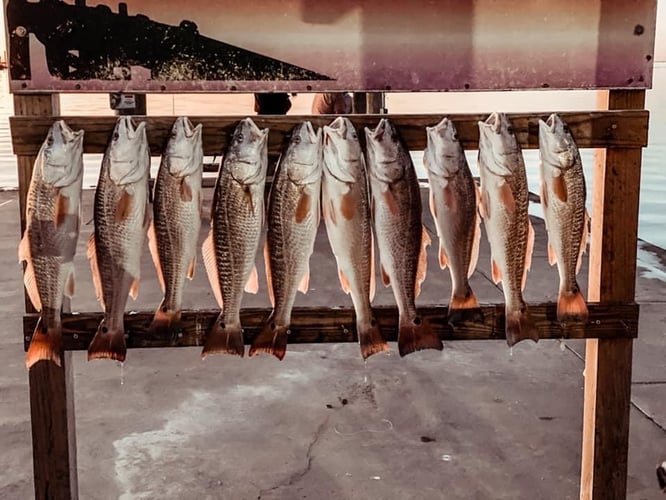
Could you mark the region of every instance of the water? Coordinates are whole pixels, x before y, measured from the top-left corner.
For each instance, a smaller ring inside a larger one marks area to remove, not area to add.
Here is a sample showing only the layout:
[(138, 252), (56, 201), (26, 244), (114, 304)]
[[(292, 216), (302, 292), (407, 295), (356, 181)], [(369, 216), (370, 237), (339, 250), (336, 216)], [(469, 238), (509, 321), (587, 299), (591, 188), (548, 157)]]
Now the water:
[[(596, 93), (587, 91), (542, 92), (522, 92), (450, 94), (419, 93), (415, 94), (387, 94), (387, 107), (393, 113), (446, 113), (477, 112), (482, 113), (498, 110), (510, 112), (589, 109), (595, 109)], [(644, 149), (640, 199), (639, 238), (666, 249), (666, 231), (663, 215), (666, 211), (666, 172), (662, 167), (662, 159), (666, 157), (666, 63), (655, 63), (653, 89), (647, 92), (646, 108), (650, 110), (650, 130), (649, 147)], [(222, 95), (203, 95), (149, 95), (147, 108), (150, 115), (253, 115), (253, 96), (248, 94)], [(7, 93), (7, 71), (0, 71), (0, 134), (0, 189), (14, 189), (18, 186), (15, 157), (12, 151), (8, 119), (13, 113), (13, 96)], [(63, 94), (61, 98), (61, 112), (63, 116), (86, 115), (112, 115), (107, 94)], [(538, 150), (524, 150), (530, 191), (539, 193)], [(101, 155), (84, 155), (84, 188), (94, 187), (98, 177)], [(593, 158), (594, 150), (582, 150), (581, 155), (586, 175), (588, 191), (588, 208), (591, 200)], [(301, 94), (292, 99), (293, 104), (290, 114), (309, 114), (311, 96)], [(421, 151), (412, 154), (421, 178), (425, 177)], [(474, 174), (478, 176), (476, 165), (476, 151), (467, 151), (467, 157)], [(159, 158), (152, 158), (152, 173), (154, 177), (159, 165)], [(540, 206), (531, 204), (531, 214), (541, 215)]]

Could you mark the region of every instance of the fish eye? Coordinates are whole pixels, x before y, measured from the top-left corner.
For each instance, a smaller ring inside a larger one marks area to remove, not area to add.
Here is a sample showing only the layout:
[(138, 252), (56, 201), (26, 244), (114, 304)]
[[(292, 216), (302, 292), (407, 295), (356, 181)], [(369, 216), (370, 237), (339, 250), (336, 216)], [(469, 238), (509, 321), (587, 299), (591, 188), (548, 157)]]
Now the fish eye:
[(292, 141), (296, 144), (300, 144), (301, 140), (301, 139), (300, 135), (297, 135), (293, 137)]
[(570, 133), (570, 129), (568, 125), (564, 124), (563, 127), (563, 131), (566, 133)]
[(391, 138), (392, 142), (397, 143), (399, 140), (398, 135), (394, 133), (394, 134), (391, 135)]
[(513, 126), (507, 126), (507, 132), (510, 134), (514, 134), (514, 130)]
[(113, 140), (117, 141), (119, 138), (119, 133), (117, 132), (116, 131), (113, 135)]
[(52, 136), (50, 134), (47, 139), (47, 145), (50, 146), (54, 143), (54, 140)]
[(242, 143), (244, 139), (244, 137), (242, 133), (238, 133), (235, 138), (236, 142)]
[(451, 137), (452, 141), (457, 141), (458, 139), (458, 137), (456, 132), (452, 133)]

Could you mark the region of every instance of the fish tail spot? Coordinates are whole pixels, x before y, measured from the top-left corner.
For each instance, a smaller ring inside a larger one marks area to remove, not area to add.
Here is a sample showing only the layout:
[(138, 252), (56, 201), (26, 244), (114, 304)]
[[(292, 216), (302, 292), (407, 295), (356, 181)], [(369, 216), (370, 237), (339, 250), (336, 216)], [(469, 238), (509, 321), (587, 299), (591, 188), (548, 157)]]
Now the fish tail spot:
[(221, 354), (236, 355), (243, 358), (245, 350), (242, 328), (240, 324), (228, 324), (219, 317), (206, 336), (204, 347), (201, 355), (204, 360), (209, 354)]
[(148, 328), (148, 334), (174, 334), (180, 331), (182, 325), (180, 321), (181, 317), (181, 310), (171, 310), (165, 305), (161, 305), (156, 311), (152, 321)]
[(557, 319), (561, 322), (583, 322), (588, 320), (589, 312), (585, 300), (578, 286), (576, 284), (571, 291), (561, 291), (558, 298), (557, 311)]
[(382, 335), (375, 319), (374, 318), (366, 325), (357, 325), (357, 328), (361, 353), (364, 360), (371, 356), (380, 352), (387, 352), (389, 348), (388, 344)]
[(123, 328), (108, 328), (103, 320), (99, 327), (88, 348), (88, 360), (99, 359), (110, 359), (122, 362), (126, 359), (126, 351), (125, 334)]
[(401, 357), (416, 351), (427, 349), (443, 350), (443, 345), (438, 335), (434, 332), (430, 323), (424, 318), (418, 316), (411, 320), (400, 319), (398, 341), (399, 353)]
[(449, 306), (447, 319), (449, 324), (454, 325), (467, 322), (482, 323), (484, 317), (477, 299), (471, 288), (468, 287), (466, 294), (462, 296), (453, 294)]
[(62, 327), (60, 323), (48, 329), (40, 318), (33, 335), (26, 356), (26, 366), (28, 369), (40, 361), (53, 361), (57, 366), (61, 366), (62, 340)]
[(520, 310), (514, 311), (506, 310), (506, 319), (505, 330), (507, 343), (510, 347), (523, 340), (532, 340), (537, 343), (539, 339), (539, 332), (530, 316), (526, 305), (523, 305)]

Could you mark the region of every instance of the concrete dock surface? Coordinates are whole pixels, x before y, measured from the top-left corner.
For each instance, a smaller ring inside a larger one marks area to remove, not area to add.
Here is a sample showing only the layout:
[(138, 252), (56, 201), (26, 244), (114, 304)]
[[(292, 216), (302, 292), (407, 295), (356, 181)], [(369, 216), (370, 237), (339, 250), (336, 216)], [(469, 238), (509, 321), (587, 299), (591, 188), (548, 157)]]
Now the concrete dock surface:
[[(446, 342), (443, 352), (421, 351), (401, 359), (393, 342), (389, 355), (375, 355), (364, 364), (357, 344), (290, 346), (282, 363), (271, 357), (238, 358), (214, 356), (201, 361), (199, 348), (129, 350), (125, 366), (107, 360), (86, 362), (86, 352), (75, 352), (74, 361), (79, 490), (81, 499), (398, 499), (576, 499), (579, 493), (584, 381), (584, 341), (521, 343), (509, 350), (504, 341)], [(661, 498), (654, 468), (666, 458), (666, 252), (639, 241), (637, 299), (641, 306), (640, 334), (634, 345), (628, 498), (636, 500)], [(0, 261), (3, 269), (0, 308), (5, 327), (0, 334), (0, 499), (27, 499), (33, 496), (29, 398), (22, 337), (23, 287), (17, 256), (19, 233), (17, 192), (0, 192)], [(310, 293), (298, 296), (296, 305), (352, 305), (340, 288), (334, 261), (322, 222), (311, 266)], [(537, 240), (525, 294), (528, 303), (557, 300), (557, 270), (547, 265), (545, 229), (541, 220), (533, 219)], [(101, 311), (94, 294), (85, 249), (92, 228), (92, 191), (84, 192), (83, 221), (76, 258), (76, 294), (72, 302), (73, 311)], [(449, 270), (439, 270), (433, 221), (425, 209), (424, 221), (433, 236), (427, 277), (416, 305), (448, 304), (450, 290)], [(481, 303), (503, 302), (501, 291), (490, 280), (489, 252), (484, 232), (478, 268), (470, 283)], [(128, 301), (128, 310), (155, 310), (162, 294), (146, 247), (138, 301)], [(215, 308), (215, 304), (200, 258), (194, 280), (185, 284), (185, 308)], [(260, 294), (244, 296), (243, 306), (268, 306), (263, 264), (259, 258)], [(379, 283), (374, 305), (393, 304), (392, 292)], [(207, 232), (211, 190), (206, 190), (202, 241)], [(578, 279), (584, 290), (587, 283), (587, 258)]]

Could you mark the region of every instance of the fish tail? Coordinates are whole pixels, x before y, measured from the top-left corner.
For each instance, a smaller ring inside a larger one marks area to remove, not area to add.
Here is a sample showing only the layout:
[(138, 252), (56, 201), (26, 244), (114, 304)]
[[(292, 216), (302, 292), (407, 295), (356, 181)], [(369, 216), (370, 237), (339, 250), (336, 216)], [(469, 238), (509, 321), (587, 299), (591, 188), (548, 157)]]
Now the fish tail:
[(50, 328), (43, 325), (43, 320), (41, 317), (38, 322), (31, 340), (26, 356), (26, 366), (28, 369), (38, 362), (44, 360), (49, 360), (53, 362), (58, 366), (61, 366), (62, 336), (62, 326), (59, 322)]
[(126, 351), (125, 334), (123, 328), (108, 328), (106, 325), (106, 320), (102, 320), (93, 339), (88, 348), (88, 360), (99, 359), (109, 359), (124, 362), (126, 357)]
[(507, 343), (510, 347), (523, 340), (530, 339), (538, 343), (539, 338), (539, 333), (528, 312), (527, 307), (523, 305), (521, 309), (514, 311), (506, 310), (506, 319), (505, 330)]
[(455, 325), (461, 323), (467, 322), (482, 323), (484, 320), (483, 314), (477, 299), (470, 287), (468, 285), (467, 292), (463, 295), (457, 295), (454, 293), (451, 298), (450, 304), (448, 310), (448, 315), (447, 320), (450, 325)]
[(224, 320), (221, 314), (220, 315), (210, 330), (207, 334), (205, 344), (202, 353), (202, 359), (205, 359), (208, 354), (224, 354), (237, 355), (243, 358), (245, 349), (244, 346), (243, 333), (240, 323), (232, 324), (225, 324)]
[(399, 321), (399, 330), (398, 343), (400, 356), (403, 357), (413, 352), (425, 349), (430, 349), (443, 350), (443, 345), (439, 337), (433, 330), (429, 322), (424, 318), (418, 316), (411, 320), (401, 317)]
[(259, 335), (256, 337), (251, 346), (249, 352), (250, 357), (256, 354), (272, 354), (280, 360), (284, 358), (286, 351), (288, 332), (288, 325), (277, 325), (270, 317)]
[(390, 350), (388, 344), (382, 335), (375, 319), (373, 319), (369, 322), (362, 325), (357, 325), (357, 329), (361, 352), (364, 360), (376, 353)]
[(171, 310), (161, 304), (155, 313), (152, 321), (148, 329), (148, 334), (165, 333), (176, 333), (181, 327), (180, 321), (181, 317), (181, 310)]
[(586, 321), (590, 315), (584, 298), (581, 292), (577, 286), (575, 286), (574, 291), (560, 291), (558, 299), (557, 310), (557, 318), (559, 322), (576, 321)]

